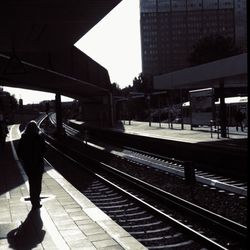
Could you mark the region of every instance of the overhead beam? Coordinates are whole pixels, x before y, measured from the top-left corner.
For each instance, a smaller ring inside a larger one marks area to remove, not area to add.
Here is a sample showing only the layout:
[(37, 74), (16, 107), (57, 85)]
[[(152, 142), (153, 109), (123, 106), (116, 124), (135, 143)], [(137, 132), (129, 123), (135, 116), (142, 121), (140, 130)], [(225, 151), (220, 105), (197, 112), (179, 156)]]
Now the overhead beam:
[[(154, 89), (160, 90), (167, 89), (178, 89), (182, 88), (203, 87), (211, 87), (211, 84), (218, 84), (218, 79), (224, 78), (225, 80), (224, 84), (227, 85), (226, 78), (230, 78), (238, 76), (240, 78), (242, 77), (241, 85), (247, 85), (247, 81), (244, 81), (244, 77), (246, 77), (247, 73), (247, 53), (234, 56), (204, 64), (169, 73), (160, 75), (154, 76)], [(232, 84), (229, 80), (227, 84)], [(237, 84), (239, 87), (240, 83)]]
[[(75, 70), (69, 62), (65, 63), (63, 61), (59, 68), (63, 69), (68, 72), (72, 72), (72, 68), (74, 74), (70, 75), (50, 69), (54, 66), (53, 65), (49, 68), (42, 66), (22, 60), (19, 61), (25, 68), (25, 72), (21, 73), (20, 74), (18, 70), (11, 73), (11, 69), (5, 75), (5, 67), (7, 66), (11, 67), (10, 63), (11, 59), (11, 56), (0, 53), (0, 66), (3, 65), (0, 69), (0, 80), (2, 81), (2, 85), (10, 86), (21, 88), (27, 88), (35, 90), (46, 91), (55, 93), (59, 91), (62, 94), (74, 98), (78, 98), (86, 96), (95, 95), (103, 95), (109, 92), (108, 88), (110, 83), (108, 73), (106, 69), (99, 65), (88, 57), (84, 57), (79, 61), (86, 65), (86, 69), (83, 68), (83, 65)], [(89, 82), (78, 78), (74, 75), (78, 75), (84, 78), (88, 78), (93, 82)], [(74, 60), (74, 58), (65, 58), (65, 60)], [(99, 85), (107, 86), (107, 88), (103, 87)], [(86, 76), (81, 72), (85, 72)], [(77, 70), (81, 71), (79, 74)], [(102, 74), (99, 77), (98, 74)], [(51, 65), (47, 64), (48, 67)], [(93, 72), (88, 72), (91, 70)], [(57, 68), (57, 66), (53, 67)]]

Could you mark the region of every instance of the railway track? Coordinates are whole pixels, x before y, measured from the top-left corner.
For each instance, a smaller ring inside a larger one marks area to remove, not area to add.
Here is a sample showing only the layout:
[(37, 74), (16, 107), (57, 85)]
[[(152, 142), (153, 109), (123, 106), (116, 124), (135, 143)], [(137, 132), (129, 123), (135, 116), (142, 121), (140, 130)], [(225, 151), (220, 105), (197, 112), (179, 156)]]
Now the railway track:
[[(247, 190), (242, 188), (242, 186), (236, 186), (234, 183), (241, 183), (236, 181), (232, 181), (234, 184), (225, 183), (226, 178), (205, 172), (201, 175), (196, 173), (196, 182), (187, 185), (186, 181), (182, 181), (185, 175), (184, 162), (165, 157), (162, 160), (161, 156), (143, 152), (143, 157), (148, 158), (141, 164), (142, 152), (135, 151), (116, 147), (98, 142), (94, 142), (92, 141), (87, 144), (92, 148), (106, 152), (115, 156), (116, 160), (114, 160), (119, 162), (117, 165), (118, 169), (128, 173), (132, 174), (138, 178), (150, 183), (187, 200), (214, 212), (214, 213), (218, 213), (222, 216), (241, 224), (246, 225), (247, 211), (246, 202), (247, 198), (246, 194)], [(82, 142), (84, 139), (79, 131), (65, 124), (65, 127), (68, 135), (72, 136)], [(139, 156), (139, 161), (135, 160), (134, 154)], [(170, 176), (176, 176), (181, 178), (170, 178)], [(108, 158), (106, 154), (103, 158)]]
[[(82, 159), (93, 167), (94, 164), (102, 173), (101, 180), (94, 181), (83, 193), (121, 225), (130, 233), (150, 249), (165, 249), (168, 247), (174, 247), (181, 249), (200, 249), (203, 247), (210, 249), (226, 249), (236, 245), (244, 250), (244, 243), (246, 239), (246, 228), (241, 225), (220, 216), (212, 213), (161, 190), (133, 177), (123, 173), (108, 165), (92, 159), (90, 157), (78, 152), (72, 152), (72, 148), (67, 148), (68, 156), (72, 162), (73, 158)], [(62, 149), (58, 150), (54, 145), (54, 150), (63, 154)], [(79, 163), (74, 160), (75, 164), (83, 167), (83, 163)], [(113, 189), (119, 187), (119, 192)], [(213, 226), (207, 230), (207, 225)], [(50, 144), (53, 139), (50, 137)], [(93, 174), (100, 176), (100, 173)], [(204, 236), (208, 233), (209, 237)], [(175, 214), (178, 209), (178, 215)], [(102, 183), (105, 179), (105, 184)]]
[[(185, 178), (185, 162), (174, 159), (169, 158), (162, 156), (139, 150), (127, 147), (125, 147), (121, 155), (121, 148), (115, 149), (111, 152), (132, 161), (145, 165), (151, 166), (158, 169), (180, 176), (181, 178)], [(241, 195), (247, 196), (247, 183), (237, 180), (232, 180), (231, 178), (227, 178), (219, 175), (196, 169), (194, 169), (195, 173), (195, 178), (198, 182), (214, 187)]]
[[(125, 146), (120, 147), (111, 145), (97, 140), (91, 140), (88, 144), (99, 149), (103, 150), (107, 150), (113, 154), (144, 166), (149, 166), (169, 173), (185, 178), (185, 172), (186, 162), (176, 159), (160, 155), (155, 154), (141, 150)], [(213, 173), (205, 171), (199, 170), (193, 166), (192, 167), (195, 174), (195, 179), (196, 181), (205, 185), (223, 190), (237, 194), (246, 197), (247, 195), (247, 183), (239, 180), (237, 180)], [(80, 131), (64, 123), (64, 127), (68, 135), (75, 137), (81, 140), (85, 140), (84, 135), (81, 135)], [(50, 118), (52, 123), (55, 124), (55, 113)]]

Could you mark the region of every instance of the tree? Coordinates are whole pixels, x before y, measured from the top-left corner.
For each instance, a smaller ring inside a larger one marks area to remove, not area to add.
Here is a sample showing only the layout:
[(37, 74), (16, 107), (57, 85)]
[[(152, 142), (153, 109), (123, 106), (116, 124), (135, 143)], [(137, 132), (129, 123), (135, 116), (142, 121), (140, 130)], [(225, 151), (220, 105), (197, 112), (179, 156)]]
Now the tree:
[(152, 76), (150, 75), (146, 75), (142, 73), (140, 73), (137, 78), (136, 76), (133, 81), (133, 91), (141, 92), (144, 93), (148, 93), (152, 91)]
[(135, 77), (133, 81), (133, 90), (136, 92), (144, 92), (144, 88), (142, 74), (141, 72), (138, 76), (139, 77)]
[(121, 95), (121, 90), (118, 84), (114, 82), (115, 83), (111, 83), (110, 89), (112, 94), (117, 96)]
[(219, 34), (211, 34), (207, 36), (200, 39), (194, 46), (193, 50), (190, 55), (188, 59), (188, 60), (191, 64), (192, 65), (197, 65), (202, 64), (221, 59), (235, 55), (239, 53), (239, 49), (235, 46), (233, 39), (230, 37), (225, 37)]
[(126, 97), (129, 96), (129, 93), (134, 90), (133, 89), (130, 85), (126, 87), (121, 90), (122, 94), (122, 96)]
[(17, 110), (18, 104), (18, 102), (15, 96), (16, 95), (10, 95), (10, 103), (11, 109), (13, 112)]
[(17, 109), (17, 101), (14, 95), (10, 95), (10, 93), (5, 91), (1, 91), (0, 94), (0, 113), (2, 113), (5, 119), (5, 120), (9, 122), (13, 120), (14, 115)]

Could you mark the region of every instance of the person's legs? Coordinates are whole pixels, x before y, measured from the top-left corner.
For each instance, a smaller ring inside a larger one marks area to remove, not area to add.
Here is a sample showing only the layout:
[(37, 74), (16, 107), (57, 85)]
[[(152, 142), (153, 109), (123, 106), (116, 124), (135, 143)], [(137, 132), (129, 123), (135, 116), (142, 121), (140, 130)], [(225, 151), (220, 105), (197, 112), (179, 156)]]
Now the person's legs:
[(39, 208), (41, 207), (40, 202), (40, 198), (42, 183), (41, 184), (42, 178), (42, 174), (38, 173), (33, 174), (35, 175), (30, 176), (29, 180), (30, 190), (30, 198), (32, 206), (32, 208)]
[(243, 132), (244, 131), (243, 127), (243, 123), (241, 121), (240, 123), (241, 131)]
[(236, 131), (238, 131), (238, 125), (239, 125), (237, 121), (236, 123)]

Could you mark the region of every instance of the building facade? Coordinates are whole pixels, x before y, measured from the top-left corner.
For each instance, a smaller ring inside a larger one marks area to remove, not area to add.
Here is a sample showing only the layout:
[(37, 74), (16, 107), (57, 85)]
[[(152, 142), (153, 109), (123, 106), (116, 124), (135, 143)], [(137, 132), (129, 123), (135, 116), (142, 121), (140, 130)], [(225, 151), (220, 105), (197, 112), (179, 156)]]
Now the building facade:
[(235, 43), (245, 53), (247, 44), (246, 40), (247, 36), (246, 19), (246, 0), (140, 0), (140, 8), (142, 61), (143, 74), (148, 75), (157, 75), (182, 69), (190, 66), (188, 58), (194, 46), (201, 38), (210, 34), (219, 34), (225, 37), (231, 37)]

